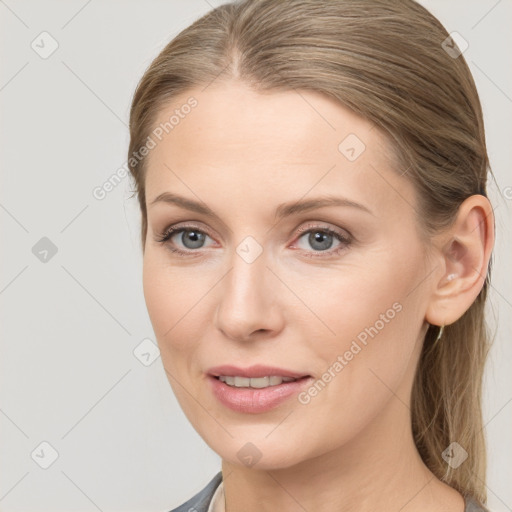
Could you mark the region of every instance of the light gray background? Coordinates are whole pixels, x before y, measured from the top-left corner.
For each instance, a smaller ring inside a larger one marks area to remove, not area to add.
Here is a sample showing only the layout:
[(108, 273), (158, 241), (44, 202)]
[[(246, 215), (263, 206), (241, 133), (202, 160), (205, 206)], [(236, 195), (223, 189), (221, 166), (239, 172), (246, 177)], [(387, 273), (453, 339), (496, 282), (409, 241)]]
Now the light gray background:
[[(132, 352), (145, 339), (154, 337), (142, 294), (138, 206), (128, 177), (100, 202), (91, 193), (125, 163), (128, 140), (127, 122), (132, 91), (146, 67), (169, 40), (198, 17), (220, 3), (206, 0), (168, 1), (54, 1), (0, 0), (0, 96), (1, 162), (0, 217), (2, 233), (0, 275), (1, 335), (0, 380), (0, 511), (167, 511), (191, 497), (220, 469), (220, 461), (188, 423), (171, 392), (159, 357), (147, 367)], [(490, 193), (495, 209), (497, 232), (490, 312), (499, 326), (486, 375), (485, 415), (489, 454), (488, 490), (490, 508), (497, 512), (512, 510), (511, 462), (512, 458), (512, 414), (511, 273), (509, 269), (512, 184), (511, 172), (512, 76), (510, 64), (512, 1), (422, 1), (450, 31), (458, 31), (470, 44), (464, 54), (470, 65), (483, 103), (491, 163), (499, 185), (490, 184)], [(57, 254), (42, 263), (32, 249), (45, 236), (57, 247)], [(50, 39), (41, 44), (39, 34), (46, 30), (60, 46), (45, 60), (31, 48), (32, 41), (49, 50)], [(51, 450), (40, 443), (47, 441), (59, 454), (48, 470), (39, 466), (50, 461)]]

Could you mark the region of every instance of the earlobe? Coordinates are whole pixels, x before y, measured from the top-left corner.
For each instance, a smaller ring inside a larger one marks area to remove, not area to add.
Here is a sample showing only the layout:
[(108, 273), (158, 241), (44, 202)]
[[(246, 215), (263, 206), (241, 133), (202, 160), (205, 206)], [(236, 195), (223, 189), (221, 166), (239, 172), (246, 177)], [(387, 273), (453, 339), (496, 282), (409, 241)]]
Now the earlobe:
[(440, 263), (444, 270), (442, 276), (437, 275), (429, 305), (426, 312), (426, 320), (430, 323), (436, 325), (448, 325), (456, 321), (466, 312), (477, 297), (484, 284), (488, 269), (488, 265), (494, 243), (494, 220), (492, 208), (487, 198), (481, 195), (473, 195), (466, 199), (460, 206), (456, 219), (442, 239), (448, 241), (441, 244), (439, 251)]

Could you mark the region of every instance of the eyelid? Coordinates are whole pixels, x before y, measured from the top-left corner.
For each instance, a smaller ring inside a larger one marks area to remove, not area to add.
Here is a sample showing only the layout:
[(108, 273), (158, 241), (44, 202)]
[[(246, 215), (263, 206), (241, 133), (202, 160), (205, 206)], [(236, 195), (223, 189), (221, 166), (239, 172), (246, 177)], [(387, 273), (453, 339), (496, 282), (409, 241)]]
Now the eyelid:
[(353, 236), (348, 230), (337, 227), (333, 227), (321, 221), (310, 221), (296, 230), (299, 238), (306, 232), (317, 229), (317, 230), (330, 232), (337, 235), (343, 239), (349, 241), (353, 241)]
[(334, 231), (342, 228), (333, 227), (329, 226), (328, 223), (320, 221), (307, 221), (306, 224), (301, 226), (302, 227), (297, 228), (297, 233), (301, 233), (310, 229), (329, 229), (333, 231)]
[(173, 223), (167, 226), (162, 230), (155, 233), (158, 239), (159, 238), (163, 237), (172, 231), (172, 235), (176, 234), (176, 232), (195, 229), (204, 233), (214, 240), (211, 230), (203, 225), (197, 224), (193, 221), (188, 222), (184, 220), (183, 222)]

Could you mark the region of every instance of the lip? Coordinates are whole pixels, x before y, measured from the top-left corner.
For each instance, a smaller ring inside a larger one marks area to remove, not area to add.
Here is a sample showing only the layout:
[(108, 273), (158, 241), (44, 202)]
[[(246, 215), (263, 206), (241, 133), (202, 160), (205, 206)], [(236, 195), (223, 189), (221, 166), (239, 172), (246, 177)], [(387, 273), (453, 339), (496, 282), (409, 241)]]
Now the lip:
[[(208, 380), (211, 391), (218, 401), (226, 407), (237, 412), (249, 414), (263, 413), (276, 408), (311, 384), (313, 377), (285, 369), (258, 365), (243, 369), (234, 366), (226, 365), (209, 369)], [(253, 378), (268, 376), (296, 377), (297, 381), (286, 382), (265, 388), (237, 388), (226, 384), (218, 379), (218, 375), (239, 376)]]
[(231, 365), (223, 365), (219, 366), (213, 367), (206, 372), (211, 376), (217, 377), (221, 375), (228, 376), (238, 376), (251, 378), (255, 378), (269, 376), (274, 376), (289, 377), (299, 379), (310, 375), (306, 373), (301, 373), (294, 371), (281, 368), (262, 365), (254, 365), (246, 368), (242, 368)]

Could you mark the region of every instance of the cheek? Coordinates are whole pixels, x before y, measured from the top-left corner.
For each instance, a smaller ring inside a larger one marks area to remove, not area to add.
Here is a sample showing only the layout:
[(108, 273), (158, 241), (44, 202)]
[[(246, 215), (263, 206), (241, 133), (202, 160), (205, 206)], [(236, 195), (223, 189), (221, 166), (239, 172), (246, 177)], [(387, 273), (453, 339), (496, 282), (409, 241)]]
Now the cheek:
[(199, 300), (202, 292), (201, 281), (193, 276), (194, 271), (171, 265), (165, 255), (165, 251), (150, 249), (145, 253), (143, 265), (143, 288), (146, 305), (156, 334), (160, 341), (171, 336), (181, 319), (185, 320), (187, 314)]
[(144, 255), (143, 268), (143, 288), (146, 305), (155, 335), (165, 373), (172, 390), (185, 414), (193, 424), (193, 408), (186, 390), (193, 390), (196, 383), (192, 378), (190, 362), (194, 360), (195, 347), (193, 341), (195, 336), (188, 330), (191, 326), (190, 317), (195, 311), (192, 307), (197, 301), (197, 288), (191, 287), (185, 278), (183, 272), (172, 270), (168, 263), (158, 254), (148, 249)]
[[(350, 384), (351, 389), (364, 388), (363, 381), (370, 385), (378, 379), (370, 370), (391, 384), (398, 385), (400, 379), (408, 368), (423, 321), (424, 313), (421, 308), (421, 289), (418, 285), (422, 278), (424, 270), (421, 249), (410, 242), (407, 252), (402, 254), (401, 261), (397, 261), (396, 250), (390, 247), (368, 252), (359, 258), (348, 259), (338, 268), (314, 273), (313, 286), (307, 286), (306, 282), (297, 289), (297, 295), (301, 297), (309, 310), (295, 317), (308, 343), (310, 351), (320, 362), (315, 369), (318, 374), (324, 374), (342, 355), (344, 379), (356, 380)], [(292, 282), (293, 277), (288, 275), (288, 282)]]
[(147, 309), (156, 335), (160, 342), (164, 334), (172, 325), (169, 313), (174, 310), (175, 294), (171, 293), (169, 280), (165, 278), (166, 273), (149, 248), (144, 255), (143, 268), (143, 291)]
[(144, 257), (143, 268), (143, 288), (146, 305), (155, 335), (161, 352), (161, 356), (165, 366), (169, 368), (166, 363), (174, 360), (168, 356), (175, 350), (186, 350), (185, 340), (189, 338), (183, 330), (189, 324), (187, 312), (190, 314), (192, 306), (196, 302), (197, 288), (191, 287), (185, 278), (183, 273), (172, 269), (157, 252), (147, 251)]
[[(353, 269), (351, 277), (326, 280), (323, 287), (321, 282), (315, 281), (324, 291), (323, 298), (315, 293), (310, 306), (335, 334), (331, 333), (314, 319), (303, 323), (301, 328), (310, 342), (306, 356), (313, 362), (316, 380), (301, 398), (297, 416), (307, 418), (309, 432), (330, 432), (323, 444), (323, 449), (331, 448), (352, 438), (382, 412), (396, 394), (401, 397), (392, 405), (403, 408), (409, 397), (400, 391), (415, 365), (416, 357), (416, 338), (422, 322), (414, 295), (409, 295), (411, 282), (416, 282), (415, 272), (397, 274), (389, 269), (385, 272), (366, 273), (364, 277)], [(297, 435), (303, 435), (297, 422)], [(315, 340), (314, 330), (322, 333)], [(312, 442), (317, 442), (312, 434)]]
[(186, 375), (194, 370), (190, 366), (194, 358), (201, 336), (212, 316), (206, 309), (208, 305), (208, 292), (214, 286), (216, 277), (206, 270), (198, 272), (192, 269), (177, 265), (171, 265), (163, 251), (150, 250), (144, 255), (143, 270), (143, 291), (148, 312), (158, 344), (164, 366), (169, 372), (179, 374), (181, 380), (193, 377)]

